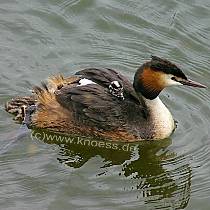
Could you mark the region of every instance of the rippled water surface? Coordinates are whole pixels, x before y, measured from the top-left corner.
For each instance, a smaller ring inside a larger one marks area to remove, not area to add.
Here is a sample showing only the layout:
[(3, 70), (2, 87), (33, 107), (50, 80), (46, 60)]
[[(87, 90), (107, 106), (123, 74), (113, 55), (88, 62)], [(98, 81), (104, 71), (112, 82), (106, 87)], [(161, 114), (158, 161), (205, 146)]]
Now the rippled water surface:
[[(0, 0), (0, 101), (1, 105), (0, 116), (0, 141), (1, 145), (0, 166), (0, 209), (44, 209), (56, 210), (75, 209), (93, 210), (110, 209), (169, 209), (210, 210), (210, 89), (170, 88), (162, 93), (161, 98), (170, 109), (178, 123), (178, 127), (170, 139), (154, 142), (142, 142), (138, 144), (111, 144), (88, 139), (68, 138), (64, 136), (58, 136), (40, 131), (26, 132), (13, 122), (11, 116), (4, 111), (3, 107), (5, 102), (15, 96), (30, 94), (31, 87), (50, 75), (61, 72), (66, 76), (81, 68), (93, 66), (97, 67), (104, 66), (117, 69), (131, 79), (139, 65), (149, 59), (151, 54), (166, 58), (178, 64), (188, 76), (209, 86), (210, 76), (210, 0), (173, 0), (169, 1), (161, 0), (59, 0)], [(8, 150), (4, 147), (10, 141), (12, 142)]]

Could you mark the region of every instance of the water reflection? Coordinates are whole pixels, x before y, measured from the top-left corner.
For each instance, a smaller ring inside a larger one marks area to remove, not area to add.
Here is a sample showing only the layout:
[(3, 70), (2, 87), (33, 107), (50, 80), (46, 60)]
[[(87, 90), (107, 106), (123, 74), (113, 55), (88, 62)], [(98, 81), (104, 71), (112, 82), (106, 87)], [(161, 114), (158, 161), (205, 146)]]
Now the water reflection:
[[(180, 161), (185, 157), (177, 157), (175, 153), (167, 148), (171, 143), (171, 139), (167, 139), (159, 141), (147, 141), (136, 143), (126, 143), (106, 142), (98, 140), (74, 136), (69, 136), (52, 133), (41, 130), (34, 130), (32, 133), (32, 137), (38, 138), (46, 143), (59, 145), (60, 149), (58, 160), (61, 163), (73, 168), (80, 168), (92, 158), (96, 156), (103, 158), (105, 165), (101, 168), (106, 168), (108, 169), (114, 166), (121, 166), (119, 170), (119, 176), (123, 176), (126, 180), (135, 180), (132, 184), (132, 191), (137, 191), (137, 200), (143, 200), (150, 208), (161, 209), (165, 208), (182, 209), (186, 207), (190, 198), (191, 186), (191, 168), (189, 164), (184, 161)], [(104, 176), (104, 172), (96, 175), (99, 176), (97, 177)], [(123, 181), (120, 185), (124, 185)]]

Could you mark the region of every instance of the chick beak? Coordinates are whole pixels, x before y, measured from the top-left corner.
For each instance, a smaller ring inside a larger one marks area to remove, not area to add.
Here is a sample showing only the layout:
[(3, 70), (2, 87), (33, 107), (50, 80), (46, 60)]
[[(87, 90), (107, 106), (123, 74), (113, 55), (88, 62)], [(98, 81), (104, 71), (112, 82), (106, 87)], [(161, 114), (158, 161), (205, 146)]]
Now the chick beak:
[(208, 87), (202, 84), (189, 79), (188, 79), (186, 80), (179, 81), (181, 84), (194, 87), (202, 88), (206, 88)]

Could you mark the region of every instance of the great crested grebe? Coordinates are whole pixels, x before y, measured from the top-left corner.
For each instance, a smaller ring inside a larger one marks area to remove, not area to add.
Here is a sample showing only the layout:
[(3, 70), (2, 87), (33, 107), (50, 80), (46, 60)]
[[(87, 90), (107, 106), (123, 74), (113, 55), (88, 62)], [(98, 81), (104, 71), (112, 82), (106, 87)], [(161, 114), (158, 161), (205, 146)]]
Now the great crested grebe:
[(134, 77), (133, 84), (126, 78), (114, 70), (106, 68), (102, 69), (90, 68), (79, 71), (73, 76), (66, 78), (60, 75), (49, 78), (48, 83), (42, 83), (42, 87), (35, 87), (31, 96), (22, 97), (18, 97), (6, 103), (6, 111), (16, 115), (15, 120), (24, 121), (30, 127), (48, 129), (53, 131), (80, 135), (84, 136), (98, 137), (115, 141), (134, 141), (150, 139), (153, 140), (166, 138), (170, 136), (175, 128), (174, 120), (170, 112), (158, 97), (160, 93), (165, 87), (179, 85), (185, 85), (195, 87), (205, 88), (206, 86), (188, 79), (182, 71), (174, 64), (164, 59), (154, 56), (153, 55), (151, 60), (143, 64), (137, 71)]

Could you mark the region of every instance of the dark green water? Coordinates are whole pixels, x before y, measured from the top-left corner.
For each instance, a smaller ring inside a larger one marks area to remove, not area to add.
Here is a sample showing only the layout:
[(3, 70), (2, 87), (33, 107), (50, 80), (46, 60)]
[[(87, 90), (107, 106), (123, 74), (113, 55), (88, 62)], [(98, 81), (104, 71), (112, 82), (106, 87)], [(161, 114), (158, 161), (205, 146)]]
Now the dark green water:
[[(59, 210), (74, 209), (90, 210), (129, 209), (169, 209), (210, 210), (210, 101), (210, 89), (203, 90), (177, 87), (168, 89), (162, 93), (161, 98), (173, 114), (178, 123), (178, 127), (170, 139), (157, 142), (148, 142), (137, 144), (106, 144), (86, 139), (80, 140), (76, 138), (68, 139), (39, 131), (20, 136), (18, 141), (14, 142), (8, 152), (0, 154), (0, 209), (8, 210), (25, 209)], [(169, 1), (161, 0), (72, 0), (0, 0), (0, 7), (0, 142), (2, 147), (18, 133), (19, 125), (12, 121), (11, 116), (4, 111), (3, 104), (8, 100), (18, 95), (30, 94), (31, 87), (38, 84), (50, 75), (60, 72), (68, 76), (81, 68), (93, 66), (97, 67), (104, 66), (117, 69), (131, 79), (139, 65), (149, 59), (151, 54), (166, 58), (178, 64), (188, 76), (209, 86), (210, 76), (209, 68), (210, 62), (210, 0), (173, 0)]]

